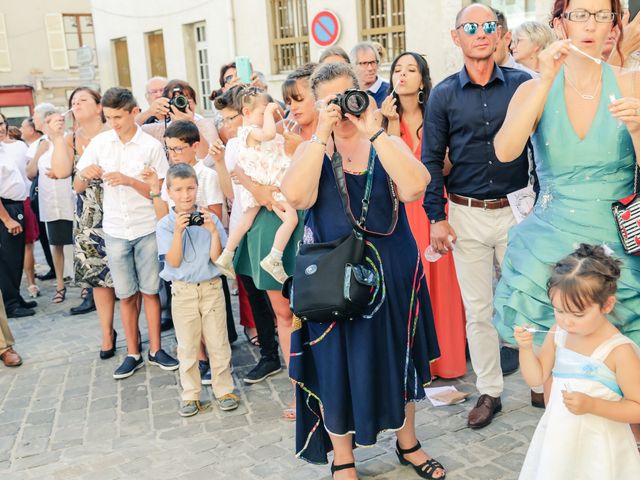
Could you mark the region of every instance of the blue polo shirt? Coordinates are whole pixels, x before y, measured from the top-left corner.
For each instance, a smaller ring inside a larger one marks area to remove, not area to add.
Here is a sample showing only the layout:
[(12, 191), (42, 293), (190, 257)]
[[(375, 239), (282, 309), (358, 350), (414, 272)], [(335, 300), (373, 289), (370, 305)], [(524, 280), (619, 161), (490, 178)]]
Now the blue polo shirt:
[[(159, 276), (166, 281), (181, 281), (189, 283), (197, 283), (221, 276), (220, 272), (210, 259), (211, 235), (208, 230), (201, 226), (190, 226), (186, 228), (182, 238), (183, 250), (183, 258), (179, 267), (173, 268), (166, 263), (165, 257), (171, 246), (175, 229), (176, 214), (173, 208), (157, 223), (156, 236), (159, 259), (164, 262), (164, 267)], [(215, 224), (223, 247), (226, 245), (227, 236), (222, 225), (217, 216), (209, 214)]]

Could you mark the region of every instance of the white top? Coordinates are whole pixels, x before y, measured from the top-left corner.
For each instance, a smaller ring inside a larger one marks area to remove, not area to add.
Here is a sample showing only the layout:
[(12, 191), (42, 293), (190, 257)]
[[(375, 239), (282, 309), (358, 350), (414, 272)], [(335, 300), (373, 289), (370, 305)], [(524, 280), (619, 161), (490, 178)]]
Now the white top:
[(28, 192), (19, 167), (16, 163), (13, 154), (8, 150), (8, 144), (0, 143), (0, 198), (7, 200), (18, 201), (22, 201), (27, 198)]
[(369, 91), (375, 94), (382, 87), (385, 82), (382, 78), (378, 75), (375, 82), (369, 87), (368, 91)]
[(38, 194), (39, 216), (41, 222), (49, 222), (61, 220), (65, 220), (74, 221), (75, 197), (72, 187), (72, 182), (70, 177), (63, 179), (55, 179), (49, 178), (46, 174), (51, 168), (52, 157), (53, 153), (53, 146), (49, 144), (49, 148), (42, 154), (38, 160)]
[[(198, 180), (198, 187), (196, 197), (196, 204), (200, 207), (207, 207), (211, 205), (223, 204), (224, 198), (218, 178), (217, 172), (206, 166), (199, 160), (193, 167), (196, 173)], [(167, 191), (166, 182), (163, 182), (161, 189), (161, 199), (168, 203), (169, 207), (172, 208), (176, 205), (170, 198)]]
[[(25, 165), (29, 163), (29, 161), (35, 157), (39, 146), (42, 141), (46, 140), (46, 135), (43, 135), (33, 142), (28, 146), (26, 154)], [(32, 181), (27, 178), (27, 187), (30, 192)]]
[[(226, 168), (230, 173), (235, 168), (242, 145), (240, 139), (236, 137), (229, 139), (225, 147), (225, 152), (224, 157)], [(240, 194), (242, 187), (234, 182), (232, 182), (233, 193), (234, 197), (229, 220), (229, 230), (233, 229), (240, 219), (242, 215), (242, 208)]]
[(27, 158), (28, 147), (23, 141), (14, 141), (9, 143), (1, 143), (6, 152), (11, 156), (18, 167), (22, 176), (24, 182), (27, 187), (27, 193), (30, 190), (31, 183), (26, 174)]
[[(141, 172), (147, 165), (155, 169), (159, 178), (164, 179), (168, 168), (166, 157), (161, 143), (137, 127), (136, 135), (127, 143), (123, 145), (114, 130), (103, 132), (94, 137), (85, 150), (77, 165), (78, 172), (92, 164), (100, 166), (105, 173), (118, 172), (142, 181)], [(155, 232), (156, 218), (152, 202), (137, 192), (134, 188), (125, 186), (110, 186), (105, 183), (104, 188), (103, 211), (104, 211), (103, 226), (105, 233), (113, 237), (128, 240), (132, 240)]]

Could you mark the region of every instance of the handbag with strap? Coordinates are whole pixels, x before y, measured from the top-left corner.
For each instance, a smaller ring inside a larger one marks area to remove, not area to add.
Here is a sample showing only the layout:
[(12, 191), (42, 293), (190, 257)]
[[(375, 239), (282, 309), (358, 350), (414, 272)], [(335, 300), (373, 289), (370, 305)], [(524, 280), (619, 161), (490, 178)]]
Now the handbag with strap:
[(636, 165), (634, 183), (634, 193), (628, 197), (618, 200), (612, 204), (612, 210), (622, 245), (627, 254), (636, 256), (640, 255), (640, 197), (638, 194), (638, 177), (639, 167)]
[(371, 147), (368, 164), (365, 192), (362, 201), (362, 210), (360, 218), (356, 220), (352, 213), (341, 156), (337, 151), (331, 156), (331, 163), (343, 208), (353, 228), (347, 236), (333, 241), (324, 243), (300, 244), (296, 259), (294, 274), (283, 284), (283, 295), (288, 298), (292, 312), (303, 321), (318, 322), (330, 322), (336, 320), (352, 320), (362, 315), (370, 303), (379, 280), (375, 271), (365, 263), (365, 236), (382, 237), (392, 235), (398, 221), (399, 203), (393, 182), (388, 179), (390, 193), (393, 201), (392, 219), (389, 229), (384, 233), (368, 231), (365, 227), (372, 187), (375, 162), (375, 150)]

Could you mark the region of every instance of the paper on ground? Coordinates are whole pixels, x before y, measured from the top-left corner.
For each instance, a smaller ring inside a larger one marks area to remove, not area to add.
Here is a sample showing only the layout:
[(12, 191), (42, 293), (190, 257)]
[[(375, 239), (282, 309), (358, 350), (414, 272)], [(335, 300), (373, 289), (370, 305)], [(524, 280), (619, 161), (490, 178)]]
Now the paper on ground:
[[(425, 393), (434, 407), (457, 404), (464, 402), (466, 398), (469, 394), (463, 392), (459, 392), (454, 386), (446, 386), (442, 387), (431, 387), (425, 388)], [(449, 397), (453, 395), (454, 396), (462, 397), (453, 402), (445, 400), (445, 397)]]

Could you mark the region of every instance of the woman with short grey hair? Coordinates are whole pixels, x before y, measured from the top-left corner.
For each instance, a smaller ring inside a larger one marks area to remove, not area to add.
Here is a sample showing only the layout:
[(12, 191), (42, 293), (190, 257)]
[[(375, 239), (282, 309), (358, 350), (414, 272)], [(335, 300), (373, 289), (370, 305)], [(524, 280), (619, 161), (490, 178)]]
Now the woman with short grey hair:
[(321, 107), (315, 135), (298, 149), (280, 188), (292, 206), (306, 210), (304, 243), (331, 242), (348, 236), (353, 228), (343, 208), (338, 192), (331, 158), (343, 172), (354, 218), (366, 217), (364, 225), (369, 231), (384, 232), (397, 222), (389, 235), (380, 238), (366, 235), (365, 261), (376, 273), (369, 306), (362, 315), (344, 321), (331, 318), (319, 323), (303, 321), (295, 317), (291, 339), (290, 377), (296, 382), (297, 418), (296, 453), (311, 463), (326, 463), (329, 450), (335, 451), (331, 472), (335, 480), (357, 478), (352, 445), (373, 446), (382, 431), (396, 431), (396, 453), (401, 464), (412, 465), (422, 479), (445, 479), (445, 469), (422, 450), (415, 433), (415, 401), (425, 398), (424, 386), (431, 382), (429, 362), (439, 356), (428, 291), (419, 253), (409, 227), (403, 202), (415, 201), (423, 194), (430, 179), (428, 172), (399, 138), (386, 135), (382, 126), (382, 117), (371, 97), (367, 108), (357, 117), (331, 100), (358, 85), (352, 66), (332, 62), (321, 66), (311, 76), (310, 85)]
[(523, 23), (513, 30), (511, 49), (515, 61), (537, 72), (539, 71), (539, 64), (538, 57), (539, 53), (548, 47), (552, 42), (557, 39), (553, 31), (548, 25), (535, 21), (528, 21)]

